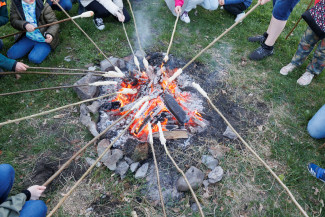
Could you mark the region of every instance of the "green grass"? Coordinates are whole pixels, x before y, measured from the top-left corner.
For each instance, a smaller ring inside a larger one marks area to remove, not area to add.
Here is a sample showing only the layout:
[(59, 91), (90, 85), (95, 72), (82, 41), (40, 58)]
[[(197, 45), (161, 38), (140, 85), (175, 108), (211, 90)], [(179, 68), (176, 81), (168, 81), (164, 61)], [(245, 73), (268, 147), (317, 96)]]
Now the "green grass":
[[(247, 66), (241, 67), (242, 58), (248, 59), (247, 55), (259, 45), (247, 42), (247, 37), (266, 31), (271, 15), (272, 3), (260, 7), (198, 60), (208, 65), (211, 70), (224, 69), (229, 76), (225, 80), (233, 101), (248, 109), (266, 117), (265, 129), (262, 133), (255, 129), (251, 129), (246, 137), (267, 162), (278, 162), (279, 166), (274, 169), (278, 175), (282, 174), (284, 183), (292, 190), (298, 201), (311, 215), (325, 216), (319, 211), (322, 207), (320, 200), (325, 198), (324, 185), (307, 173), (306, 166), (309, 161), (325, 166), (324, 149), (318, 149), (325, 141), (311, 139), (306, 132), (307, 122), (324, 103), (325, 99), (324, 83), (325, 77), (322, 73), (307, 87), (301, 87), (295, 83), (304, 71), (310, 59), (302, 66), (286, 77), (279, 75), (279, 70), (290, 61), (295, 52), (301, 36), (307, 25), (302, 21), (288, 40), (284, 38), (306, 7), (308, 0), (302, 0), (291, 15), (286, 28), (276, 43), (275, 55), (260, 62), (247, 61)], [(247, 213), (251, 216), (297, 216), (298, 212), (281, 188), (263, 167), (259, 166), (255, 160), (234, 149), (222, 164), (226, 171), (234, 171), (241, 176), (232, 175), (226, 176), (223, 182), (215, 187), (209, 199), (203, 199), (207, 215), (227, 216)], [(52, 118), (54, 114), (32, 120), (0, 127), (0, 163), (11, 163), (16, 169), (16, 184), (27, 178), (39, 154), (49, 151), (59, 151), (68, 147), (61, 137), (66, 137), (70, 140), (77, 138), (87, 142), (91, 138), (86, 129), (79, 125), (68, 121)], [(189, 60), (233, 23), (234, 17), (222, 10), (207, 11), (198, 6), (197, 15), (190, 11), (191, 25), (179, 21), (171, 53), (178, 57)], [(90, 63), (98, 64), (103, 58), (94, 47), (72, 23), (66, 22), (61, 25), (60, 45), (40, 66), (83, 68)], [(0, 121), (17, 118), (78, 101), (76, 94), (70, 88), (58, 92), (52, 91), (18, 95), (0, 98)], [(151, 21), (150, 31), (152, 35), (150, 44), (145, 48), (147, 52), (166, 51), (175, 19), (162, 1), (143, 0), (139, 3), (134, 2), (134, 10), (143, 10), (143, 16)], [(111, 19), (105, 19), (106, 28), (103, 32), (97, 30), (90, 19), (76, 20), (107, 55), (123, 57), (131, 54), (121, 25)], [(64, 76), (23, 75), (19, 81), (12, 76), (1, 78), (0, 92), (5, 92), (61, 85), (74, 83), (80, 77)], [(247, 192), (235, 192), (235, 200), (227, 195), (227, 189), (233, 190), (242, 183), (248, 183), (263, 191), (259, 192), (246, 188)], [(125, 204), (116, 208), (116, 213), (127, 216), (137, 203)], [(271, 114), (264, 114), (255, 106), (257, 102), (265, 102)], [(69, 109), (55, 114), (66, 114), (69, 120), (78, 119), (78, 114)], [(95, 180), (99, 182), (112, 174), (101, 170), (99, 174), (94, 172)], [(15, 31), (8, 24), (2, 27), (1, 36)], [(126, 27), (131, 39), (135, 29), (131, 21)], [(185, 199), (179, 207), (184, 208), (186, 215), (191, 212)], [(5, 52), (13, 43), (13, 39), (5, 39)], [(120, 183), (118, 188), (112, 188), (113, 193), (119, 194), (124, 191)], [(130, 175), (125, 180), (133, 185), (139, 184)], [(249, 200), (244, 196), (248, 192), (253, 192), (254, 199)], [(69, 55), (73, 57), (71, 62), (64, 61), (64, 57)], [(65, 18), (63, 13), (56, 12), (59, 20)], [(69, 14), (76, 14), (77, 4)], [(210, 94), (220, 91), (216, 86), (216, 90), (208, 90)], [(264, 208), (259, 213), (258, 208), (262, 202)], [(22, 186), (17, 185), (15, 191), (21, 190)], [(264, 147), (270, 150), (270, 154), (264, 151)], [(135, 195), (141, 195), (141, 191), (135, 191)], [(203, 194), (204, 190), (198, 190), (199, 195)], [(169, 215), (178, 215), (171, 210)], [(315, 188), (320, 191), (314, 196)], [(246, 207), (239, 204), (247, 202)], [(253, 98), (248, 97), (252, 92)], [(29, 62), (25, 57), (24, 62)], [(217, 203), (213, 200), (217, 197)], [(133, 45), (137, 44), (132, 40)]]

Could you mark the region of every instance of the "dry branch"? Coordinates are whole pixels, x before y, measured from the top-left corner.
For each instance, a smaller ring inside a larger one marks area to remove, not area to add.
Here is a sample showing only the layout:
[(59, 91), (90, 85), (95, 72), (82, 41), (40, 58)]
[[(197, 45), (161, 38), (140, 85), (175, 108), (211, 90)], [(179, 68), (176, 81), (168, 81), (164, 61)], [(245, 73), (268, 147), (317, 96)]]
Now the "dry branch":
[(177, 25), (179, 19), (179, 15), (181, 14), (177, 13), (177, 17), (174, 25), (173, 31), (171, 37), (171, 38), (167, 51), (165, 58), (164, 56), (164, 61), (167, 62), (169, 58), (168, 56), (170, 51), (171, 45), (172, 47), (173, 40)]
[(160, 135), (160, 139), (161, 143), (164, 147), (166, 153), (176, 168), (182, 175), (190, 190), (195, 201), (198, 206), (199, 211), (201, 216), (204, 217), (204, 212), (203, 214), (202, 208), (193, 189), (192, 188), (184, 172), (179, 168), (177, 164), (174, 160), (172, 156), (170, 154), (167, 148), (166, 143), (166, 138), (165, 140), (164, 135), (162, 129), (161, 124), (159, 121), (158, 124)]
[(139, 48), (143, 54), (145, 53), (141, 45), (141, 44), (139, 36), (137, 27), (135, 17), (133, 11), (132, 6), (129, 0), (127, 0), (127, 1), (129, 5), (130, 9), (133, 19), (136, 33), (139, 46)]
[(64, 68), (48, 67), (30, 67), (27, 69), (35, 69), (40, 70), (38, 69), (45, 70), (55, 70), (70, 71), (76, 71), (85, 72), (89, 73), (87, 72), (94, 73), (107, 73), (104, 71), (93, 71), (86, 69), (80, 69), (68, 68)]
[(66, 162), (61, 166), (59, 170), (48, 179), (43, 185), (44, 186), (46, 186), (54, 180), (69, 164), (85, 150), (91, 145), (98, 139), (105, 134), (109, 130), (119, 122), (125, 117), (133, 111), (131, 110), (130, 110), (122, 116), (111, 124), (110, 126), (105, 129), (105, 130), (95, 137), (90, 141), (82, 148), (77, 152)]
[(296, 200), (292, 193), (291, 192), (288, 188), (275, 173), (267, 164), (253, 149), (241, 136), (233, 127), (230, 123), (219, 110), (213, 103), (204, 90), (197, 84), (193, 82), (193, 87), (194, 87), (207, 99), (209, 103), (213, 108), (220, 116), (236, 135), (251, 153), (258, 159), (271, 174), (285, 190), (291, 199), (300, 211), (305, 217), (308, 217), (308, 214), (306, 212), (300, 205)]

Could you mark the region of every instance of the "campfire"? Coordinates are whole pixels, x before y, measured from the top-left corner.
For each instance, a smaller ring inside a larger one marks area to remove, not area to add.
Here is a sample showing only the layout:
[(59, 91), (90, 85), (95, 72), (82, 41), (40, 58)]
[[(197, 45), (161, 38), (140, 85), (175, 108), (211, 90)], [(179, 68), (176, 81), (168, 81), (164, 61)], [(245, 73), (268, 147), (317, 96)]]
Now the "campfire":
[(189, 76), (181, 75), (175, 80), (169, 83), (168, 80), (178, 69), (170, 69), (162, 64), (159, 66), (149, 66), (146, 71), (142, 71), (134, 70), (122, 79), (118, 80), (118, 87), (110, 87), (103, 90), (101, 94), (106, 94), (113, 91), (121, 91), (125, 88), (136, 89), (138, 94), (118, 94), (116, 97), (108, 99), (102, 106), (101, 113), (101, 119), (98, 125), (99, 130), (105, 129), (107, 125), (125, 113), (144, 97), (148, 95), (151, 99), (140, 107), (141, 113), (139, 117), (135, 117), (136, 112), (132, 113), (121, 127), (128, 123), (134, 118), (136, 119), (129, 129), (129, 134), (141, 141), (147, 141), (148, 133), (148, 128), (147, 123), (151, 123), (154, 137), (158, 137), (158, 128), (157, 124), (160, 120), (166, 139), (188, 138), (188, 133), (202, 132), (207, 127), (207, 122), (202, 116), (203, 108), (202, 101), (195, 93), (190, 91), (191, 80)]

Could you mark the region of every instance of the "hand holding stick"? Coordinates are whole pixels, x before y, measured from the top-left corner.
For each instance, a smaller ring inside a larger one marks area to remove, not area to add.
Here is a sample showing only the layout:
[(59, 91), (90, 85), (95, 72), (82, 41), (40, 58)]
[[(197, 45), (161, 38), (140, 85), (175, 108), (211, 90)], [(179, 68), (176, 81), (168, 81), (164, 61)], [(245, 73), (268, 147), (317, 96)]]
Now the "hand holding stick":
[[(40, 29), (46, 27), (47, 27), (61, 23), (72, 20), (79, 18), (83, 18), (90, 17), (94, 15), (94, 12), (92, 11), (89, 11), (85, 12), (80, 15), (68, 18), (55, 22), (43, 25), (36, 27), (34, 27), (30, 24), (27, 24), (26, 26), (26, 30), (29, 32), (35, 31), (36, 29)], [(0, 37), (0, 39), (3, 39), (8, 37), (13, 36), (17, 34), (21, 34), (27, 31), (21, 31), (19, 32), (18, 32), (10, 34)], [(31, 25), (32, 27), (30, 27)]]

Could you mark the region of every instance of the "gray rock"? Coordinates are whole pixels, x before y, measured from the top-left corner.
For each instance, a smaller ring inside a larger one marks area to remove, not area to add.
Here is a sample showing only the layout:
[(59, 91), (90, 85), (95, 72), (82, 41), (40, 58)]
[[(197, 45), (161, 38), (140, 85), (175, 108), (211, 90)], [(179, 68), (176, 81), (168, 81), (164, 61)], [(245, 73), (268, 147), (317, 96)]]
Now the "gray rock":
[[(109, 141), (110, 140), (104, 139), (100, 141), (97, 146), (97, 151), (99, 157), (109, 145), (110, 144)], [(101, 162), (103, 162), (107, 161), (111, 154), (110, 151), (109, 152), (105, 154), (103, 158), (102, 157)]]
[(149, 163), (146, 163), (142, 165), (137, 171), (135, 175), (135, 177), (136, 179), (143, 178), (146, 176), (149, 166)]
[(202, 158), (202, 163), (208, 167), (208, 168), (213, 170), (216, 166), (218, 166), (219, 161), (211, 156), (209, 155), (203, 155)]
[(94, 114), (97, 114), (98, 112), (98, 110), (101, 104), (99, 101), (94, 101), (92, 104), (87, 107), (90, 112)]
[[(191, 166), (186, 172), (185, 174), (191, 186), (194, 190), (197, 189), (202, 185), (204, 177), (205, 176), (203, 172), (197, 168), (193, 166)], [(189, 189), (189, 187), (185, 181), (185, 180), (182, 176), (178, 179), (177, 184), (177, 190), (180, 191), (188, 191)]]
[(120, 161), (117, 165), (117, 167), (115, 171), (116, 173), (120, 175), (121, 179), (124, 179), (125, 177), (125, 175), (127, 171), (129, 168), (129, 164), (125, 161)]
[(106, 166), (111, 170), (116, 170), (116, 163), (121, 159), (122, 159), (123, 156), (123, 152), (121, 150), (117, 149), (113, 149), (110, 154), (111, 154), (108, 159), (104, 162), (103, 162), (105, 166)]
[(134, 163), (135, 162), (131, 159), (125, 156), (124, 159), (130, 166), (133, 162)]
[[(105, 166), (106, 166), (111, 170), (115, 170), (116, 168), (116, 163), (123, 157), (123, 153), (121, 150), (117, 149), (114, 149), (109, 151), (105, 154), (101, 161), (102, 162), (103, 162)], [(104, 139), (100, 141), (97, 147), (97, 152), (99, 156), (100, 156), (109, 145), (110, 144), (108, 140), (106, 139)]]
[(121, 59), (113, 57), (110, 57), (109, 59), (112, 63), (114, 65), (110, 65), (112, 64), (107, 60), (106, 59), (100, 62), (100, 66), (102, 71), (115, 71), (114, 66), (116, 66), (121, 69), (125, 68), (125, 61)]
[[(83, 100), (93, 98), (97, 93), (97, 87), (95, 86), (84, 86), (80, 87), (74, 87), (74, 89), (76, 92), (79, 98)], [(93, 76), (92, 73), (89, 72), (88, 74), (76, 82), (74, 85), (78, 85), (92, 83), (98, 81), (102, 77), (98, 76)]]
[(191, 208), (193, 212), (197, 212), (199, 209), (197, 204), (195, 203), (194, 202), (191, 206)]
[(227, 130), (223, 133), (223, 137), (224, 136), (228, 138), (233, 140), (236, 139), (237, 139), (237, 135), (231, 130), (231, 127), (230, 129), (228, 125), (226, 129)]
[(207, 188), (209, 184), (210, 184), (208, 180), (204, 180), (203, 183), (204, 187)]
[(223, 177), (224, 172), (222, 168), (219, 166), (218, 166), (208, 174), (209, 182), (209, 183), (213, 184), (217, 182), (221, 181), (221, 180)]
[(97, 126), (95, 122), (93, 121), (91, 121), (88, 126), (88, 129), (93, 136), (95, 137), (99, 135), (98, 131), (97, 130)]
[[(95, 160), (91, 158), (87, 157), (85, 159), (88, 165), (90, 166), (94, 164), (95, 162)], [(101, 165), (101, 164), (99, 161), (96, 165), (96, 167), (100, 167)]]
[(140, 163), (138, 162), (134, 162), (136, 163), (132, 163), (130, 166), (130, 168), (131, 172), (135, 172), (138, 167), (139, 167)]

